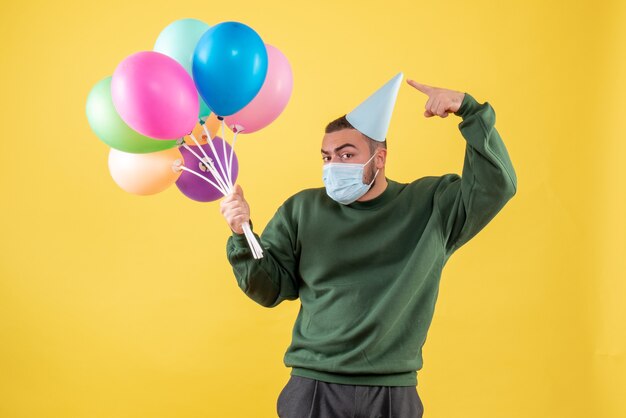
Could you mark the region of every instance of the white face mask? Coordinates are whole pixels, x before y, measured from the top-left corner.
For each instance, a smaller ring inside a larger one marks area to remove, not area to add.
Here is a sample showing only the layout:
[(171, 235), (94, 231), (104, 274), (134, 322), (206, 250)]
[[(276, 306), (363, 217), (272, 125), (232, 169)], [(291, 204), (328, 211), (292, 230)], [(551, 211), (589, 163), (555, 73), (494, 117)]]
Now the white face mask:
[(341, 163), (328, 163), (323, 166), (323, 179), (328, 196), (339, 203), (346, 205), (352, 203), (364, 195), (368, 191), (375, 180), (379, 170), (377, 170), (375, 176), (369, 184), (364, 184), (363, 179), (364, 167), (371, 162), (376, 155), (376, 152), (365, 164)]

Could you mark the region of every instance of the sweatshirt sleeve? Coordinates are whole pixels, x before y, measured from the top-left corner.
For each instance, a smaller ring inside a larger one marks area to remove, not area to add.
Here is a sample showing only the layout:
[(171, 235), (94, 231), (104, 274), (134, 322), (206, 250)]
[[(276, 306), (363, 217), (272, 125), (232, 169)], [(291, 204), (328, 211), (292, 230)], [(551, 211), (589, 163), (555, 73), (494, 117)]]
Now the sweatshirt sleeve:
[(507, 151), (503, 142), (495, 127), (495, 111), (488, 102), (480, 104), (470, 95), (465, 93), (464, 100), (455, 115), (463, 117), (458, 126), (466, 142), (465, 157), (462, 175), (454, 174), (447, 174), (443, 176), (435, 194), (435, 205), (441, 216), (443, 236), (447, 257), (467, 242), (489, 223), (517, 191), (517, 178)]
[(252, 300), (265, 307), (273, 307), (285, 300), (294, 300), (298, 298), (297, 259), (295, 240), (295, 235), (286, 219), (281, 206), (267, 225), (260, 237), (255, 233), (263, 249), (263, 255), (261, 259), (255, 260), (248, 246), (245, 236), (233, 233), (227, 240), (227, 256), (232, 268), (239, 286)]

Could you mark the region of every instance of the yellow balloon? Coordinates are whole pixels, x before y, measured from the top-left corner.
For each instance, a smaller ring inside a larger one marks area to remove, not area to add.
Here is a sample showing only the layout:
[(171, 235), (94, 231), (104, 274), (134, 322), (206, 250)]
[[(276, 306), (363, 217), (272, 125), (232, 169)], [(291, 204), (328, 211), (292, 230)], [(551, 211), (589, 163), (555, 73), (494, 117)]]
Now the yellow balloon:
[[(205, 124), (212, 138), (216, 136), (221, 125), (221, 121), (217, 119), (217, 116), (212, 112), (206, 120)], [(203, 144), (207, 144), (207, 137), (201, 124), (197, 123), (192, 132), (198, 143)], [(189, 135), (184, 137), (186, 145), (196, 145)]]
[(182, 161), (182, 156), (178, 148), (174, 148), (157, 152), (141, 154), (128, 153), (111, 148), (109, 154), (108, 164), (111, 175), (114, 181), (125, 191), (133, 194), (142, 195), (150, 195), (158, 193), (166, 189), (174, 183), (180, 175), (181, 171), (172, 169), (174, 165)]

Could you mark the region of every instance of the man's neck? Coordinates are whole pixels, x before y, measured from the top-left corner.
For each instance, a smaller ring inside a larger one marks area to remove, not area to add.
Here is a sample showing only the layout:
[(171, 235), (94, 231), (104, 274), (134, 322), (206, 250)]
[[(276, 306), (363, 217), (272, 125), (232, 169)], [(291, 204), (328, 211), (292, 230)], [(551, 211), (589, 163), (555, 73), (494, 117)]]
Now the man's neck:
[(356, 201), (360, 202), (372, 200), (379, 196), (386, 190), (388, 183), (385, 176), (384, 170), (380, 170), (372, 186), (367, 193)]

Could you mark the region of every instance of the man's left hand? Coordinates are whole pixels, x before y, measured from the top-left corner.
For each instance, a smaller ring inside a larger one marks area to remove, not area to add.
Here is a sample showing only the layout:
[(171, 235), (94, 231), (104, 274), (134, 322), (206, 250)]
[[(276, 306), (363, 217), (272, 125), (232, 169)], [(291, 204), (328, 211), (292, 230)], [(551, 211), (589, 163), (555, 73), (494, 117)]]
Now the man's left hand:
[(457, 91), (434, 87), (418, 83), (411, 79), (407, 79), (407, 83), (428, 96), (428, 99), (425, 106), (424, 116), (426, 117), (439, 116), (443, 118), (447, 117), (449, 113), (453, 113), (458, 111), (461, 105), (465, 95), (465, 93)]

